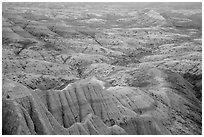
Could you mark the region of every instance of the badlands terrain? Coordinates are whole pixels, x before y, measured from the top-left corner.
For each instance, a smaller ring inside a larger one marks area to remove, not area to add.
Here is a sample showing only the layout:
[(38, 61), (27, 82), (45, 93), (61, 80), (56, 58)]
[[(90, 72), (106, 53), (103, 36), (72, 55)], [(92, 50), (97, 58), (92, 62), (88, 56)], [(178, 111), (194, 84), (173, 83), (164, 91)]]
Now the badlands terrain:
[(122, 135), (145, 135), (165, 134), (164, 135), (202, 134), (202, 3), (2, 3), (2, 134), (27, 134), (40, 135), (45, 134), (72, 135), (77, 134), (84, 135), (89, 134)]

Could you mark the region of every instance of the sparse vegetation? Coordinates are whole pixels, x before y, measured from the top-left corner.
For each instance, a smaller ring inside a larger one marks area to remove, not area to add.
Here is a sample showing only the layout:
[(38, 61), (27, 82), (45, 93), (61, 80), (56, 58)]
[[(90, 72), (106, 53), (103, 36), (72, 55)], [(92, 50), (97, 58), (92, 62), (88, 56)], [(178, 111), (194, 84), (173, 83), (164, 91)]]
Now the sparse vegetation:
[(11, 3), (2, 2), (2, 134), (64, 134), (68, 135), (77, 134), (110, 134), (125, 135), (129, 134), (140, 135), (147, 134), (154, 135), (158, 134), (175, 135), (202, 134), (202, 28), (202, 3), (25, 3)]

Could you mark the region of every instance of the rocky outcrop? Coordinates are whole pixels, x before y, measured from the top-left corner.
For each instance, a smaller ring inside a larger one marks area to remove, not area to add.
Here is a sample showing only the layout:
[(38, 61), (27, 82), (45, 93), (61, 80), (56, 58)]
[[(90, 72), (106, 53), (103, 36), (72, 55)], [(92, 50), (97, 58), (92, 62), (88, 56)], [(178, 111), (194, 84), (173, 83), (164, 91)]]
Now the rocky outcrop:
[[(182, 134), (198, 134), (202, 131), (198, 128), (201, 120), (201, 111), (199, 106), (200, 104), (194, 95), (191, 86), (187, 83), (180, 83), (184, 80), (180, 76), (175, 75), (175, 77), (170, 77), (169, 72), (164, 72), (157, 70), (149, 70), (148, 73), (152, 77), (145, 80), (152, 81), (148, 88), (143, 89), (131, 87), (124, 87), (120, 86), (112, 87), (108, 86), (103, 82), (94, 77), (86, 79), (70, 84), (62, 90), (30, 90), (23, 86), (10, 80), (3, 80), (3, 120), (3, 133), (6, 134), (176, 134), (179, 132)], [(186, 130), (180, 128), (178, 123), (182, 123)], [(193, 127), (190, 127), (187, 122), (190, 122)], [(15, 121), (16, 124), (11, 124)]]
[[(96, 103), (101, 100), (100, 99), (93, 103), (89, 105), (88, 101), (92, 101), (92, 97), (87, 101), (84, 96), (79, 94), (83, 94), (79, 88), (79, 90), (73, 89), (78, 87), (72, 87), (63, 91), (39, 91), (41, 90), (32, 91), (21, 85), (17, 83), (13, 82), (9, 80), (5, 80), (3, 90), (3, 134), (126, 134), (126, 132), (120, 127), (116, 125), (109, 127), (103, 123), (101, 119), (92, 112), (96, 110), (96, 114), (100, 116), (97, 106), (101, 106)], [(91, 85), (87, 87), (92, 88), (92, 92), (98, 86)], [(90, 107), (93, 105), (94, 110)]]

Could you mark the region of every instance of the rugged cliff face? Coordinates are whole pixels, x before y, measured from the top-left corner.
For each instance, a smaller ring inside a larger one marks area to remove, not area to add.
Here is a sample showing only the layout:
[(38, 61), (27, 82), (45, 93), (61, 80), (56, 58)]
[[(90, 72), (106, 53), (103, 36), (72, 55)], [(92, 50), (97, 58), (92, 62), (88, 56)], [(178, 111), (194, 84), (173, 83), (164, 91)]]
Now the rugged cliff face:
[(129, 135), (177, 135), (202, 134), (202, 21), (201, 3), (191, 3), (189, 8), (188, 3), (122, 3), (23, 3), (3, 3), (2, 10), (2, 112), (2, 128), (3, 134), (22, 135), (30, 134), (35, 135), (53, 134), (60, 135)]

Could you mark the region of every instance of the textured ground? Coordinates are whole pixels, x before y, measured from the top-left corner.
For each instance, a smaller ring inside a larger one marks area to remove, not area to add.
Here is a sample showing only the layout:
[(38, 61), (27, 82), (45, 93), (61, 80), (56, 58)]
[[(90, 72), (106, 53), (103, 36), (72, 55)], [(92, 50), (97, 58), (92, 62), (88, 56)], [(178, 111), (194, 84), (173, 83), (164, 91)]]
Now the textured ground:
[(2, 96), (2, 134), (92, 134), (159, 134), (202, 134), (202, 128), (202, 10), (201, 3), (122, 3), (46, 3), (3, 3), (2, 16), (2, 79), (3, 83)]

